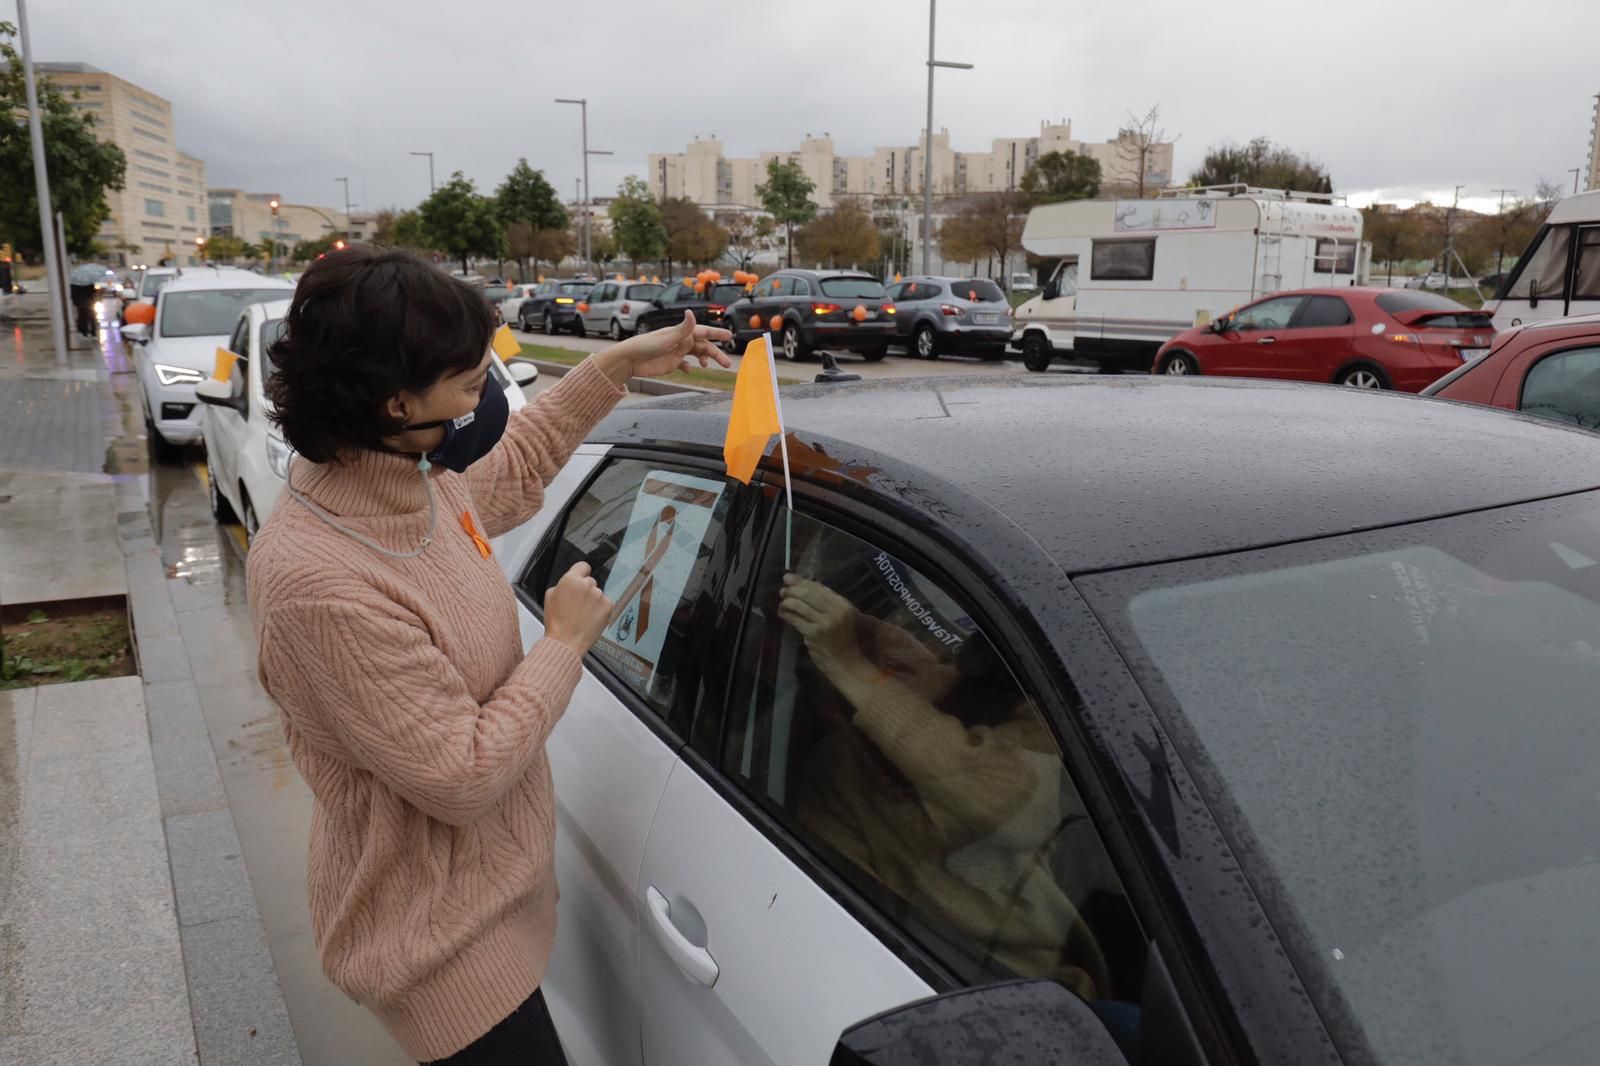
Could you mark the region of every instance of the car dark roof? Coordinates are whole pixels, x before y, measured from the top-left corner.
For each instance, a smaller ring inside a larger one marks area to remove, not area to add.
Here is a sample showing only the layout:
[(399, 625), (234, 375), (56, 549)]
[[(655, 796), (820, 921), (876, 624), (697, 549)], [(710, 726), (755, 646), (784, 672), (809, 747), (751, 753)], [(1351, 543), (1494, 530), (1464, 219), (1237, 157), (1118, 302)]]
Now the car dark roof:
[[(794, 452), (830, 457), (796, 464), (797, 475), (917, 510), (957, 540), (979, 548), (994, 536), (996, 522), (1038, 545), (1068, 572), (1084, 572), (1243, 549), (1379, 527), (1600, 487), (1600, 436), (1504, 412), (1398, 394), (1279, 382), (1218, 381), (1052, 374), (1013, 378), (977, 377), (896, 380), (786, 388), (781, 398)], [(724, 395), (684, 397), (617, 411), (590, 438), (606, 443), (672, 443), (720, 455), (730, 399)], [(775, 447), (763, 467), (778, 469)]]

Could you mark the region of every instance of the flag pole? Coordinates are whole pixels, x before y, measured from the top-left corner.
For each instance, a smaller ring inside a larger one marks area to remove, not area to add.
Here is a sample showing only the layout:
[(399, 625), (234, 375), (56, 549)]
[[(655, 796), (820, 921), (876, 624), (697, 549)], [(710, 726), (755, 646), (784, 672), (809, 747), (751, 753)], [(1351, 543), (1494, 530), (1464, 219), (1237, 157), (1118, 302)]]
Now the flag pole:
[(771, 378), (772, 389), (779, 427), (779, 442), (783, 471), (787, 507), (785, 537), (785, 570), (792, 570), (792, 529), (793, 507), (792, 486), (784, 423), (778, 384), (774, 351), (770, 331), (764, 334), (768, 356), (767, 360)]

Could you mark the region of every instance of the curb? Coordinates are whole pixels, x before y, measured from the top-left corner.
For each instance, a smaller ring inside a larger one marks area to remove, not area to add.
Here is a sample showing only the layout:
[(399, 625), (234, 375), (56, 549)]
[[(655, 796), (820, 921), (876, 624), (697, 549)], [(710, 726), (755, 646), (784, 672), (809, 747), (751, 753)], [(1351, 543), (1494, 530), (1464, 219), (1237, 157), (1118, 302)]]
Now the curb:
[[(652, 379), (630, 378), (627, 386), (629, 391), (646, 395), (659, 396), (685, 394), (703, 394), (724, 391), (695, 386), (675, 384)], [(537, 366), (542, 374), (548, 374), (554, 377), (563, 377), (577, 367), (569, 365), (527, 357), (523, 357)]]

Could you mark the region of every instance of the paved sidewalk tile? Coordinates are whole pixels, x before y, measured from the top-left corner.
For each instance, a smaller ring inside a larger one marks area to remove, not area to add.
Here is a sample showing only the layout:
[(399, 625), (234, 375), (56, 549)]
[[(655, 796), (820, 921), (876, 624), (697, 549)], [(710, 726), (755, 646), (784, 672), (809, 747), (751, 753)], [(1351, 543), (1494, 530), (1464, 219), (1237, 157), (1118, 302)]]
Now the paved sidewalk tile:
[(8, 469), (0, 460), (0, 524), (0, 604), (18, 604), (125, 595), (127, 586), (117, 519), (114, 479), (100, 474), (47, 473), (35, 470)]

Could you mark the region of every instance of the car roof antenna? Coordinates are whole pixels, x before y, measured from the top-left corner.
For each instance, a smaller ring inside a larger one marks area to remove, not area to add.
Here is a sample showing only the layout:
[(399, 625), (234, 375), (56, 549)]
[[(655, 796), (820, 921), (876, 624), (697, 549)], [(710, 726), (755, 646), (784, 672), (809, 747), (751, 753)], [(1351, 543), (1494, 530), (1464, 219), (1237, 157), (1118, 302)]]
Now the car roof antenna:
[(863, 380), (859, 374), (845, 372), (839, 367), (835, 358), (831, 353), (824, 351), (820, 353), (824, 369), (814, 377), (814, 383), (825, 384), (833, 384), (850, 382)]

